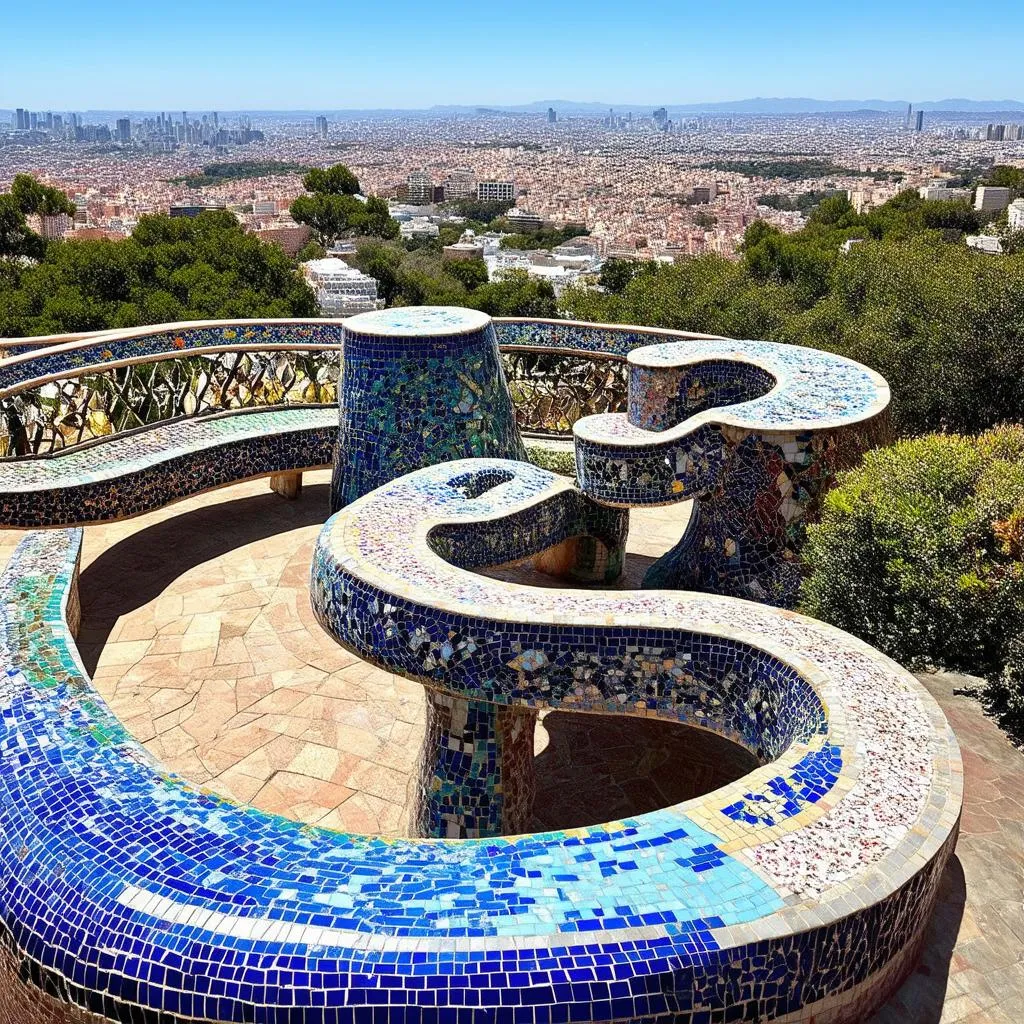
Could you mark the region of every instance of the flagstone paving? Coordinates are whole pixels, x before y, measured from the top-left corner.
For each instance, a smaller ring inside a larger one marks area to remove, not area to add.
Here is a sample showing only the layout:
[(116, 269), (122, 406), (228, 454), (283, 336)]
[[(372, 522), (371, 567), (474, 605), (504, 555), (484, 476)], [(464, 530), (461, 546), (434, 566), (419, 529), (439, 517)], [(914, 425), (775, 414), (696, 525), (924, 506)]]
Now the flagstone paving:
[[(258, 480), (208, 494), (124, 523), (91, 527), (86, 531), (81, 584), (83, 619), (79, 648), (98, 688), (131, 731), (169, 767), (196, 783), (265, 810), (332, 827), (392, 836), (405, 834), (425, 713), (422, 686), (369, 665), (340, 648), (320, 630), (308, 605), (307, 579), (312, 547), (328, 505), (329, 473), (307, 473), (301, 500), (284, 502)], [(970, 680), (938, 673), (921, 677), (945, 710), (963, 748), (966, 783), (961, 839), (947, 872), (920, 965), (876, 1019), (881, 1024), (1017, 1022), (1024, 1018), (1024, 759), (971, 698), (953, 693)], [(577, 826), (646, 811), (707, 791), (750, 770), (749, 755), (720, 738), (663, 722), (553, 713), (543, 716), (536, 743), (538, 791), (534, 828)], [(683, 506), (634, 511), (625, 585), (636, 585), (647, 564), (677, 541), (687, 512)], [(549, 578), (515, 569), (501, 576), (548, 586)], [(5, 562), (20, 534), (0, 533), (0, 562)]]

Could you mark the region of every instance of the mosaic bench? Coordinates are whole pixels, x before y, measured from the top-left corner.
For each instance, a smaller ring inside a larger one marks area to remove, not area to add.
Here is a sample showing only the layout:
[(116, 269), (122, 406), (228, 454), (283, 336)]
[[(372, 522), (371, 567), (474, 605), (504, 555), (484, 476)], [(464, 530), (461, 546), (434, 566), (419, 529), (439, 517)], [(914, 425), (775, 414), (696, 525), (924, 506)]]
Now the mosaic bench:
[(0, 1019), (15, 1021), (250, 1021), (306, 1024), (477, 1021), (537, 1024), (577, 1021), (857, 1020), (893, 990), (913, 962), (959, 822), (961, 771), (956, 743), (938, 708), (914, 678), (857, 640), (799, 615), (728, 598), (675, 593), (566, 591), (519, 587), (468, 570), (554, 550), (549, 569), (594, 570), (593, 544), (571, 542), (615, 530), (566, 480), (521, 462), (474, 460), (424, 469), (377, 490), (329, 520), (318, 543), (312, 588), (314, 607), (334, 636), (361, 654), (435, 686), (443, 679), (452, 712), (482, 696), (523, 713), (542, 706), (658, 716), (717, 731), (755, 753), (763, 767), (712, 794), (635, 818), (569, 831), (484, 839), (386, 841), (295, 823), (230, 802), (168, 773), (128, 734), (93, 688), (73, 645), (80, 529), (29, 533), (0, 579), (0, 790), (4, 812)]
[(337, 416), (333, 409), (280, 407), (226, 413), (216, 416), (155, 425), (42, 458), (0, 462), (0, 519), (3, 527), (41, 528), (122, 519), (148, 512), (189, 496), (247, 479), (270, 476), (272, 488), (288, 497), (295, 497), (301, 482), (301, 471), (331, 466), (337, 438)]
[(856, 461), (865, 449), (885, 439), (889, 388), (880, 375), (849, 359), (798, 346), (726, 339), (690, 339), (634, 348), (628, 355), (628, 413), (585, 416), (574, 424), (578, 478), (583, 492), (606, 504), (629, 507), (693, 500), (689, 525), (679, 544), (648, 571), (645, 587), (706, 590), (786, 606), (794, 604), (802, 577), (798, 556), (806, 527), (839, 468)]

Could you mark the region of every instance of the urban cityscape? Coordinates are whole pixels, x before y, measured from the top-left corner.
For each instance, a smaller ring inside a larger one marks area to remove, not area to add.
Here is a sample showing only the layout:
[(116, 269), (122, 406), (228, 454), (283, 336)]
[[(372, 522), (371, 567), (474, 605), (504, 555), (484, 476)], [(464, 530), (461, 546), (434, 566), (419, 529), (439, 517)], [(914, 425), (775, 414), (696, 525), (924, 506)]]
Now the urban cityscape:
[[(475, 239), (491, 274), (518, 266), (560, 288), (598, 271), (605, 258), (673, 260), (710, 252), (734, 258), (749, 225), (760, 219), (788, 233), (802, 228), (811, 209), (801, 198), (844, 193), (859, 213), (880, 206), (907, 188), (929, 199), (975, 199), (972, 182), (994, 165), (1024, 161), (1024, 127), (1003, 113), (922, 110), (908, 105), (904, 112), (866, 110), (835, 113), (695, 115), (664, 107), (589, 115), (548, 109), (534, 114), (483, 110), (446, 116), (420, 112), (383, 115), (192, 112), (114, 113), (13, 110), (0, 137), (0, 188), (8, 187), (17, 173), (29, 173), (69, 194), (75, 205), (75, 215), (49, 218), (43, 229), (47, 237), (116, 239), (128, 236), (141, 216), (155, 213), (186, 214), (209, 208), (228, 208), (248, 230), (295, 255), (311, 237), (287, 212), (300, 193), (305, 169), (342, 161), (355, 172), (367, 193), (386, 198), (406, 240), (437, 238), (439, 226), (459, 220), (449, 204), (462, 200), (515, 204), (510, 226), (517, 231), (578, 225), (584, 230), (573, 246), (532, 253), (500, 249), (500, 232)], [(991, 188), (978, 201), (982, 210), (998, 212), (1010, 205), (1010, 195)], [(217, 164), (240, 163), (223, 183), (203, 172)], [(1024, 203), (1015, 203), (1009, 226), (1024, 226)], [(995, 235), (972, 243), (984, 249), (1000, 245)]]

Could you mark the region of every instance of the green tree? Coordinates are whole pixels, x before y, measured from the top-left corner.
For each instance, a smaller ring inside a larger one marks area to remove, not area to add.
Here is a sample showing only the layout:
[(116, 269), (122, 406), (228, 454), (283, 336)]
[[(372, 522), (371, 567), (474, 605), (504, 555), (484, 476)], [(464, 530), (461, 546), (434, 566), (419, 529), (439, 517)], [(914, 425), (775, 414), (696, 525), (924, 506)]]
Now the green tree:
[(343, 164), (337, 164), (327, 168), (312, 168), (303, 176), (303, 186), (309, 193), (328, 195), (354, 195), (360, 192), (360, 188), (358, 180), (348, 167)]
[(141, 218), (131, 238), (119, 241), (73, 240), (48, 244), (39, 263), (21, 268), (16, 278), (0, 284), (0, 335), (32, 335), (90, 330), (193, 319), (315, 315), (316, 299), (283, 250), (244, 232), (234, 217), (225, 211), (210, 211), (193, 218), (170, 218), (164, 215)]
[(315, 193), (317, 194), (298, 196), (291, 205), (290, 214), (295, 221), (309, 226), (318, 242), (326, 247), (347, 232), (351, 226), (363, 216), (362, 204), (350, 195), (344, 194)]
[(326, 254), (325, 248), (319, 243), (313, 240), (309, 240), (299, 251), (296, 255), (296, 262), (300, 263), (323, 258)]
[(603, 263), (598, 280), (599, 285), (607, 291), (613, 294), (621, 294), (629, 283), (640, 269), (639, 261), (617, 258), (610, 258)]
[(379, 197), (371, 197), (366, 201), (360, 216), (353, 217), (353, 226), (363, 235), (388, 239), (397, 239), (400, 234), (400, 228), (398, 222), (391, 217), (387, 202)]
[(444, 266), (446, 273), (455, 278), (468, 290), (472, 291), (487, 283), (489, 276), (487, 267), (483, 260), (467, 260), (457, 259), (444, 262)]
[(17, 200), (11, 194), (2, 194), (0, 198), (0, 260), (9, 258), (22, 257), (33, 259), (40, 259), (46, 250), (45, 240), (35, 232), (28, 228), (25, 216)]
[(73, 217), (75, 210), (75, 206), (63, 191), (53, 187), (44, 185), (28, 174), (17, 174), (14, 179), (9, 193), (23, 214), (35, 214), (50, 216), (63, 213)]
[(557, 315), (557, 305), (553, 288), (550, 282), (530, 277), (526, 270), (514, 269), (505, 272), (496, 280), (480, 287), (471, 296), (470, 305), (494, 316), (553, 317)]

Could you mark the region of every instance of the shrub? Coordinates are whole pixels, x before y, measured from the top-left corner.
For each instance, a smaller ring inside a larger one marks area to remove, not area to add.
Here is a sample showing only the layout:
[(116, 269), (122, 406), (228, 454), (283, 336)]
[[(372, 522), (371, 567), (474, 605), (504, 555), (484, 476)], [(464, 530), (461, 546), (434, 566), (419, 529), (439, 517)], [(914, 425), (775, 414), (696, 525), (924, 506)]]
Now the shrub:
[(992, 678), (987, 689), (986, 696), (990, 710), (999, 716), (1001, 724), (1019, 740), (1024, 740), (1024, 634), (1018, 634), (1008, 643), (1005, 663), (1002, 671)]
[(1004, 427), (973, 438), (954, 435), (927, 435), (869, 453), (860, 467), (843, 474), (825, 500), (820, 522), (810, 527), (804, 555), (808, 575), (801, 593), (805, 611), (859, 636), (910, 668), (934, 665), (991, 676), (1003, 669), (1011, 638), (1024, 630), (1024, 427)]

